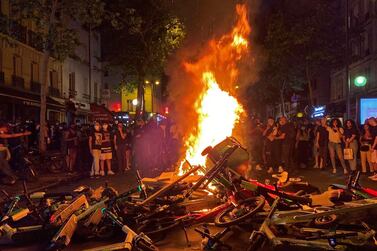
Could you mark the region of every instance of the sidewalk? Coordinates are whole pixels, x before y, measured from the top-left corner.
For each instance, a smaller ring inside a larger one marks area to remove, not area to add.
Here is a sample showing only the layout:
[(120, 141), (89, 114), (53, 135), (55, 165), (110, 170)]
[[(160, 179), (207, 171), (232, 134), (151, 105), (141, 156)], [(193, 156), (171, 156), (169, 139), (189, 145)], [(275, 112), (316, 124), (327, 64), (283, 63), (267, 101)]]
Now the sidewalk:
[[(72, 175), (68, 175), (64, 173), (53, 173), (55, 174), (50, 173), (41, 175), (38, 176), (38, 180), (34, 181), (27, 181), (26, 184), (29, 192), (33, 192), (40, 191), (55, 187), (61, 185), (65, 183), (77, 181), (86, 176), (79, 173)], [(14, 185), (8, 185), (0, 184), (0, 191), (5, 190), (8, 194), (13, 195), (23, 193), (23, 184), (22, 180), (18, 180)]]

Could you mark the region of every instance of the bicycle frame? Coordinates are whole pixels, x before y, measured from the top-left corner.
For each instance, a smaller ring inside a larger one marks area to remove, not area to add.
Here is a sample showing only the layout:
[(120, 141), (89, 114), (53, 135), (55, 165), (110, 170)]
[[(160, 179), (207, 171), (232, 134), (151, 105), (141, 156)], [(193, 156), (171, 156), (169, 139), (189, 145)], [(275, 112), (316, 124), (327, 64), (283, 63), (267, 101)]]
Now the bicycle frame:
[(119, 243), (103, 246), (85, 250), (86, 251), (92, 251), (113, 250), (126, 250), (130, 251), (133, 250), (133, 246), (138, 247), (138, 243), (141, 241), (145, 242), (148, 245), (153, 246), (153, 242), (152, 241), (149, 237), (142, 233), (138, 234), (131, 229), (131, 228), (124, 224), (122, 222), (117, 216), (110, 211), (105, 209), (103, 211), (104, 215), (110, 219), (116, 225), (122, 229), (122, 230), (126, 235), (125, 241), (121, 243)]
[(359, 181), (361, 173), (362, 172), (358, 171), (355, 177), (355, 179), (353, 175), (350, 175), (348, 181), (347, 185), (334, 184), (330, 185), (333, 187), (342, 189), (347, 190), (359, 197), (366, 199), (369, 198), (377, 197), (377, 190), (371, 188), (367, 188), (363, 187), (359, 184)]

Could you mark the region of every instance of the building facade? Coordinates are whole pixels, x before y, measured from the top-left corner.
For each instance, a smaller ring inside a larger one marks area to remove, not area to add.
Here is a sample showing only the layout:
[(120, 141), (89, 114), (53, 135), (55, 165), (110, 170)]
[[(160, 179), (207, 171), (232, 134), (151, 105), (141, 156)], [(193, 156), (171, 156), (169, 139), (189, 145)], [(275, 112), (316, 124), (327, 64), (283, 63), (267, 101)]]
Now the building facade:
[[(39, 120), (40, 98), (41, 67), (43, 56), (40, 40), (34, 31), (32, 22), (19, 23), (12, 19), (12, 12), (8, 1), (1, 1), (0, 4), (0, 118), (13, 121), (22, 119)], [(64, 104), (61, 99), (62, 97), (62, 63), (51, 58), (49, 66), (48, 94), (47, 101), (47, 119), (61, 121), (64, 117)]]
[(79, 44), (75, 50), (75, 54), (64, 61), (62, 74), (63, 78), (63, 96), (65, 100), (70, 100), (75, 104), (76, 112), (76, 119), (82, 123), (89, 121), (90, 109), (90, 103), (101, 103), (102, 75), (103, 77), (102, 66), (100, 59), (101, 55), (101, 41), (100, 34), (97, 32), (92, 30), (86, 29), (79, 24), (71, 21), (70, 27), (78, 32)]
[[(359, 112), (358, 104), (361, 97), (377, 97), (377, 83), (376, 79), (377, 73), (377, 49), (376, 45), (377, 37), (377, 2), (373, 0), (349, 0), (349, 11), (348, 15), (349, 25), (349, 64), (350, 88), (350, 116), (357, 121), (363, 123), (363, 121), (359, 121)], [(345, 68), (332, 71), (331, 77), (330, 100), (332, 113), (338, 116), (345, 117), (346, 115), (347, 92), (348, 86)], [(353, 83), (355, 78), (360, 75), (367, 77), (367, 84), (363, 87), (356, 87)]]
[[(34, 25), (31, 21), (19, 23), (12, 18), (12, 9), (8, 0), (1, 0), (0, 5), (0, 118), (10, 121), (21, 120), (30, 120), (39, 121), (40, 101), (40, 86), (42, 71), (41, 67), (43, 57), (41, 40), (34, 31)], [(47, 103), (47, 120), (51, 122), (66, 122), (66, 104), (68, 100), (72, 101), (76, 108), (76, 118), (82, 122), (87, 122), (91, 103), (101, 103), (101, 97), (102, 75), (100, 58), (101, 54), (101, 41), (99, 33), (95, 31), (91, 31), (70, 20), (70, 27), (77, 32), (80, 44), (76, 49), (74, 54), (63, 62), (50, 58), (49, 65)]]

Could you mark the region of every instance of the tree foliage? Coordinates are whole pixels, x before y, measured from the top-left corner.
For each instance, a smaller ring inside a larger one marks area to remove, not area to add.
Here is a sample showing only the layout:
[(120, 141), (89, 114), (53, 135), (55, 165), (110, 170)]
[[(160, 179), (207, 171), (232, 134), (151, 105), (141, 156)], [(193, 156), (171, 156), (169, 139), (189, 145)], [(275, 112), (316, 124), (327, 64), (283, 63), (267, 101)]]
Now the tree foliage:
[[(12, 8), (17, 15), (16, 18), (21, 21), (32, 20), (36, 27), (35, 31), (42, 40), (44, 50), (49, 51), (54, 58), (62, 61), (69, 56), (73, 54), (75, 49), (80, 43), (78, 37), (78, 32), (71, 23), (76, 22), (80, 25), (95, 27), (99, 25), (105, 17), (105, 3), (101, 0), (67, 0), (51, 1), (37, 0), (35, 1), (14, 1)], [(53, 10), (54, 4), (56, 4), (55, 9)], [(55, 14), (51, 15), (54, 10)]]
[(278, 1), (272, 10), (267, 20), (266, 35), (263, 40), (264, 47), (268, 55), (260, 80), (250, 92), (254, 99), (258, 102), (262, 101), (272, 103), (276, 103), (279, 99), (279, 94), (284, 87), (286, 89), (282, 91), (298, 91), (307, 90), (308, 96), (307, 98), (310, 104), (311, 82), (316, 75), (321, 73), (324, 68), (335, 67), (341, 64), (344, 47), (343, 42), (344, 35), (343, 26), (344, 19), (339, 5), (339, 1), (335, 0), (318, 0), (314, 1), (306, 0), (295, 0), (293, 1)]
[(127, 1), (117, 0), (108, 0), (108, 7), (111, 13), (115, 13), (120, 22), (117, 30), (108, 29), (110, 22), (102, 27), (102, 31), (104, 43), (104, 52), (105, 60), (109, 62), (111, 66), (117, 66), (121, 68), (123, 73), (123, 78), (122, 85), (130, 91), (138, 87), (138, 94), (139, 104), (143, 103), (142, 87), (145, 79), (160, 78), (163, 72), (164, 65), (168, 57), (181, 43), (185, 35), (184, 26), (180, 20), (171, 13), (169, 5), (163, 0), (131, 0)]

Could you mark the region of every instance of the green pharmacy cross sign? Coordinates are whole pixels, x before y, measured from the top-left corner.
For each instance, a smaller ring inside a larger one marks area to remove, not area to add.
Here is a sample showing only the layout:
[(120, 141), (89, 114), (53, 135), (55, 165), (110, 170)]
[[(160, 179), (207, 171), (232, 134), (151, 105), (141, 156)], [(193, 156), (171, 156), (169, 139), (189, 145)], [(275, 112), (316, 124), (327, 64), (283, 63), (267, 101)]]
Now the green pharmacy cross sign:
[(365, 86), (367, 82), (367, 78), (364, 76), (357, 76), (354, 80), (354, 85), (357, 87), (361, 87)]

